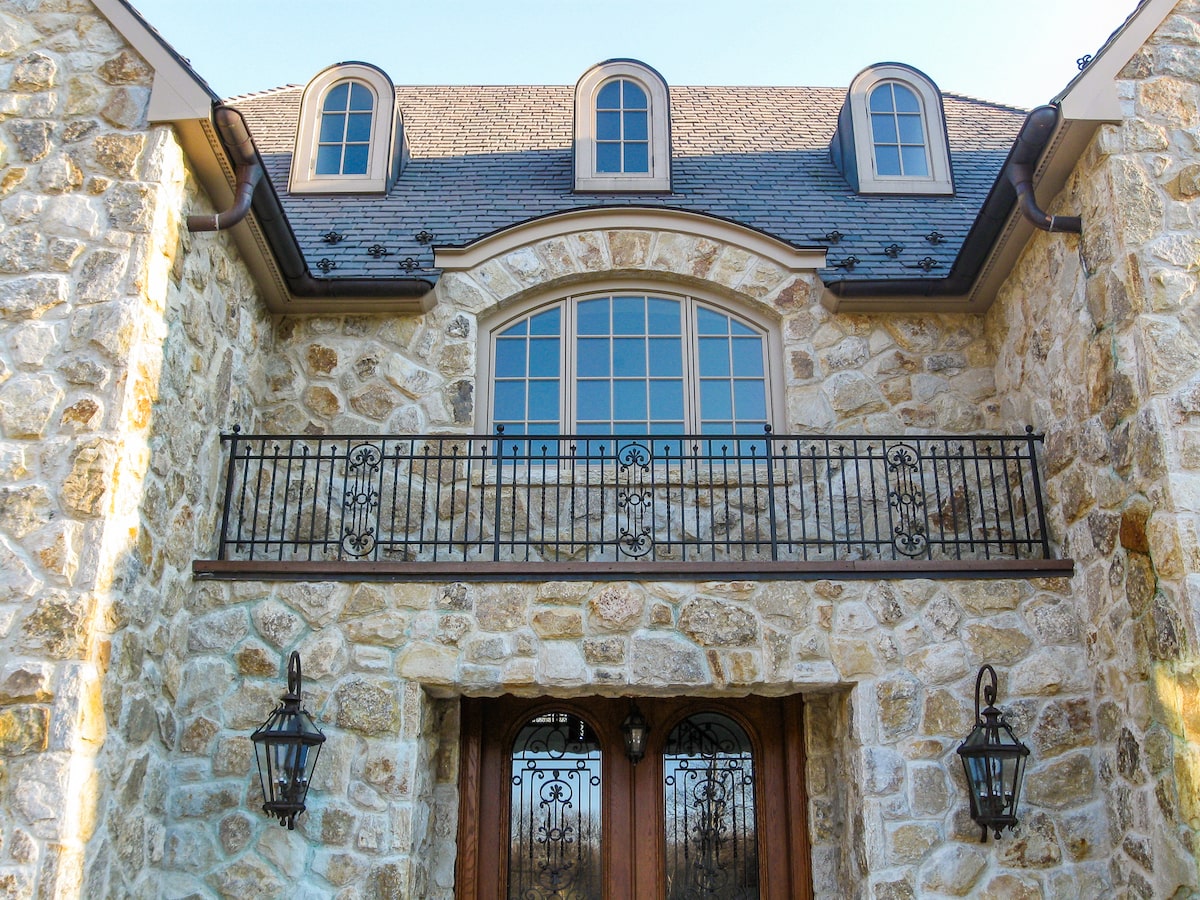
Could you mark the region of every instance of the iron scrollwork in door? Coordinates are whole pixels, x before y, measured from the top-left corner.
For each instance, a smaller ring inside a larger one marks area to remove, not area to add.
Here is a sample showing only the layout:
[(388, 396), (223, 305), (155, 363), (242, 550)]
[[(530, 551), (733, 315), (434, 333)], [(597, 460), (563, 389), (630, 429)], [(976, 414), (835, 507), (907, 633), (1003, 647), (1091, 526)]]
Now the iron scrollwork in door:
[(754, 764), (749, 740), (740, 726), (723, 714), (695, 714), (677, 725), (669, 737), (664, 754), (664, 784), (666, 819), (667, 900), (753, 900), (758, 897), (758, 862), (754, 788)]
[(601, 757), (598, 742), (590, 727), (581, 718), (565, 713), (547, 713), (530, 720), (517, 736), (512, 755), (512, 808), (510, 821), (508, 897), (523, 900), (599, 900), (601, 894), (600, 813)]

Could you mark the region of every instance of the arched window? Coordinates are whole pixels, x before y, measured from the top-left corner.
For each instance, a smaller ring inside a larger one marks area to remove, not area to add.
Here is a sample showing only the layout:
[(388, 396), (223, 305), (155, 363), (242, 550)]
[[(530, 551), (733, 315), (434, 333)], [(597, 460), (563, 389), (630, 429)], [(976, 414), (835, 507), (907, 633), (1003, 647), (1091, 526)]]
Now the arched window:
[(852, 82), (847, 95), (848, 117), (844, 108), (831, 146), (835, 163), (853, 186), (862, 194), (914, 194), (947, 195), (954, 193), (945, 121), (940, 91), (928, 77), (912, 67), (896, 63), (881, 63), (863, 70)]
[(670, 191), (669, 103), (666, 82), (651, 68), (634, 60), (612, 60), (593, 67), (577, 83), (575, 97), (575, 190), (580, 191)]
[(637, 292), (617, 292), (569, 297), (501, 324), (491, 333), (491, 425), (503, 425), (507, 434), (760, 434), (771, 420), (768, 333), (757, 324), (696, 298)]
[(315, 172), (319, 175), (366, 175), (368, 168), (375, 100), (372, 90), (362, 82), (346, 80), (335, 84), (326, 94), (322, 107)]
[(302, 97), (289, 188), (292, 193), (381, 193), (387, 191), (399, 173), (403, 135), (392, 82), (380, 69), (364, 63), (343, 63), (321, 71), (306, 87)]
[(910, 88), (898, 82), (888, 81), (874, 88), (870, 94), (869, 105), (876, 174), (884, 176), (929, 177), (929, 166), (924, 121), (919, 100)]
[(648, 129), (649, 107), (646, 92), (634, 81), (627, 79), (614, 79), (603, 86), (597, 95), (596, 108), (596, 170), (602, 173), (645, 173), (649, 171), (649, 136)]

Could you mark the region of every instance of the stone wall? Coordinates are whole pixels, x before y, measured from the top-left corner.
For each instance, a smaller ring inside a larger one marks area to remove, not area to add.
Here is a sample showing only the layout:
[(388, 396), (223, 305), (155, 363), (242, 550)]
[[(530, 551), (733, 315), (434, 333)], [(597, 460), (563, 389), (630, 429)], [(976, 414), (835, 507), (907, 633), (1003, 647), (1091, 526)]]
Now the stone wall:
[[(257, 884), (260, 896), (283, 896), (298, 882), (313, 896), (357, 896), (364, 885), (398, 891), (384, 896), (451, 898), (457, 813), (457, 695), (519, 694), (524, 696), (805, 694), (814, 879), (819, 897), (1021, 894), (1049, 897), (1102, 896), (1106, 890), (1108, 837), (1091, 746), (1094, 723), (1077, 618), (1066, 581), (938, 582), (916, 580), (882, 583), (593, 583), (396, 585), (208, 583), (197, 588), (187, 626), (189, 655), (175, 712), (182, 730), (166, 862), (181, 893), (209, 886), (228, 896)], [(1021, 832), (984, 847), (967, 814), (957, 744), (971, 728), (974, 669), (985, 659), (1001, 667), (1004, 708), (1033, 749)], [(254, 812), (258, 790), (246, 738), (281, 690), (277, 661), (295, 648), (304, 657), (307, 705), (329, 734), (308, 811), (291, 834)]]
[[(1031, 243), (989, 317), (989, 332), (998, 351), (997, 382), (1007, 418), (1027, 419), (1046, 431), (1054, 532), (1080, 565), (1070, 591), (1083, 626), (1092, 701), (1095, 705), (1096, 773), (1104, 791), (1113, 857), (1111, 877), (1115, 894), (1139, 898), (1189, 896), (1200, 890), (1200, 684), (1197, 667), (1200, 633), (1200, 308), (1197, 277), (1200, 168), (1198, 164), (1200, 4), (1185, 0), (1120, 75), (1125, 124), (1102, 127), (1054, 209), (1083, 215), (1083, 236), (1040, 235)], [(1082, 378), (1063, 379), (1063, 372), (1082, 373)]]
[(476, 380), (477, 344), (488, 339), (489, 318), (532, 298), (554, 299), (604, 280), (677, 294), (698, 292), (701, 297), (753, 312), (775, 325), (783, 347), (776, 374), (783, 384), (786, 422), (775, 431), (958, 432), (999, 429), (1003, 425), (994, 397), (993, 360), (980, 317), (964, 315), (834, 315), (821, 306), (815, 275), (791, 276), (770, 260), (714, 240), (663, 231), (626, 232), (580, 231), (538, 242), (441, 278), (436, 305), (428, 315), (402, 318), (381, 316), (283, 318), (277, 325), (263, 405), (264, 425), (273, 433), (417, 433), (486, 427), (476, 403), (483, 394)]
[(171, 658), (185, 652), (170, 624), (186, 600), (189, 562), (212, 539), (217, 460), (216, 428), (229, 408), (249, 409), (244, 352), (255, 351), (263, 318), (253, 286), (222, 238), (191, 241), (180, 229), (184, 208), (206, 209), (169, 128), (147, 128), (145, 114), (152, 73), (89, 4), (75, 0), (0, 3), (0, 333), (0, 779), (0, 892), (7, 896), (156, 896), (167, 825), (166, 786), (174, 777), (166, 760), (181, 741), (171, 707), (178, 685)]

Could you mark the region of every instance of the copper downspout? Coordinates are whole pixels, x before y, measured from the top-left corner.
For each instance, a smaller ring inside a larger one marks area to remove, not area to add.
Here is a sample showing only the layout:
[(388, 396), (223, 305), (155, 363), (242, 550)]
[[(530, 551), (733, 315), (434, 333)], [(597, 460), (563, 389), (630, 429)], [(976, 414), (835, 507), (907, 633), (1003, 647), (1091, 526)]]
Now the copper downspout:
[(263, 176), (264, 171), (242, 117), (232, 109), (225, 107), (216, 107), (213, 117), (224, 144), (236, 168), (237, 183), (234, 203), (230, 208), (214, 215), (204, 214), (187, 216), (187, 227), (190, 232), (218, 231), (232, 227), (242, 221), (250, 211), (255, 189)]
[(1059, 117), (1058, 109), (1053, 106), (1041, 106), (1030, 113), (1017, 138), (1006, 171), (1007, 178), (1016, 191), (1018, 205), (1024, 217), (1037, 228), (1049, 232), (1081, 233), (1082, 228), (1080, 216), (1057, 216), (1046, 213), (1038, 206), (1032, 183), (1034, 167), (1057, 125)]

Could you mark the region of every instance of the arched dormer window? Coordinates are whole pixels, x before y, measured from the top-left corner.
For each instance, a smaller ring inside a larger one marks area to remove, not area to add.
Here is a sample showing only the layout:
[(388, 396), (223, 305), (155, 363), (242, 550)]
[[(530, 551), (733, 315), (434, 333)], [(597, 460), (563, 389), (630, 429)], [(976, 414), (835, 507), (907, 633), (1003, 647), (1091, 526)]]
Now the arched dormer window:
[(928, 77), (912, 67), (895, 63), (883, 63), (864, 69), (851, 84), (832, 146), (834, 161), (861, 194), (953, 194), (953, 185), (941, 92)]
[(575, 190), (580, 191), (670, 191), (669, 103), (666, 82), (651, 68), (634, 60), (612, 60), (593, 67), (577, 83), (575, 95)]
[(382, 193), (388, 190), (398, 174), (403, 135), (392, 82), (382, 70), (364, 63), (343, 63), (324, 69), (306, 87), (302, 98), (289, 189), (293, 193)]

